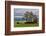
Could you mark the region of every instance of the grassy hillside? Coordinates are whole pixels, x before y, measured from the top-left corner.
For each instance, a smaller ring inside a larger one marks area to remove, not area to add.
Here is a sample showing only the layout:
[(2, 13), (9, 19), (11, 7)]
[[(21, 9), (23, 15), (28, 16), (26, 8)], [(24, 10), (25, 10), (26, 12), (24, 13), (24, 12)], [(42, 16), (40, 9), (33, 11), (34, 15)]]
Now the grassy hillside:
[[(35, 23), (27, 24), (23, 23), (27, 21), (14, 21), (14, 27), (33, 27), (38, 26), (38, 23), (36, 23), (34, 24)], [(20, 23), (17, 23), (18, 22)]]

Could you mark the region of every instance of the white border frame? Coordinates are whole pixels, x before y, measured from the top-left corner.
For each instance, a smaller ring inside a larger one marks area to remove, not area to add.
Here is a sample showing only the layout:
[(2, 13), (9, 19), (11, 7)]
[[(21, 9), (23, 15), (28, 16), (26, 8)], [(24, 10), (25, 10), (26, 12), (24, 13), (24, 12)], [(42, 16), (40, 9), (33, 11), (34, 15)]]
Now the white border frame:
[[(20, 5), (22, 6), (18, 5), (11, 5), (11, 31), (21, 31), (32, 30), (42, 30), (42, 7), (40, 6), (24, 6)], [(30, 8), (35, 9), (39, 9), (39, 27), (14, 27), (14, 8), (27, 8), (32, 9)]]

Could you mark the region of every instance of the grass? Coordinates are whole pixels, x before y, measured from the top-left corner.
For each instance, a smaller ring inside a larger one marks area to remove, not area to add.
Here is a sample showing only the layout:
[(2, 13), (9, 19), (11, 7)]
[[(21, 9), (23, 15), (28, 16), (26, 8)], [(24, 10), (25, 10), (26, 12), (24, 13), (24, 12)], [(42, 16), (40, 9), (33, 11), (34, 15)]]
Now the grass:
[(20, 21), (19, 20), (19, 24), (17, 24), (18, 21), (14, 21), (14, 27), (34, 27), (39, 26), (38, 23), (33, 24), (35, 23), (28, 24), (26, 24), (22, 21)]

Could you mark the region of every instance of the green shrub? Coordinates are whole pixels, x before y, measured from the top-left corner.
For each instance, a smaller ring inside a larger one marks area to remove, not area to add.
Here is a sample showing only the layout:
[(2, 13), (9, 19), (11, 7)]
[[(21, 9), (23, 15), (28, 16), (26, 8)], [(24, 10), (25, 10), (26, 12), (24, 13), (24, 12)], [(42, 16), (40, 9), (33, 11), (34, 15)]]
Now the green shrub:
[(19, 24), (19, 22), (16, 23)]

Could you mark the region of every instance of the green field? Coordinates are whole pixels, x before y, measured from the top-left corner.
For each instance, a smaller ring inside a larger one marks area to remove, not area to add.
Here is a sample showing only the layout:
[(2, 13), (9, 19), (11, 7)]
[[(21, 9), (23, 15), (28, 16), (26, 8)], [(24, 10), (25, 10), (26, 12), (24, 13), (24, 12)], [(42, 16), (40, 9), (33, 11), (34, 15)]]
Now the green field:
[[(26, 21), (14, 21), (14, 27), (35, 27), (40, 25), (37, 23), (33, 24), (35, 23), (27, 24), (23, 23)], [(16, 23), (19, 22), (19, 24)]]

